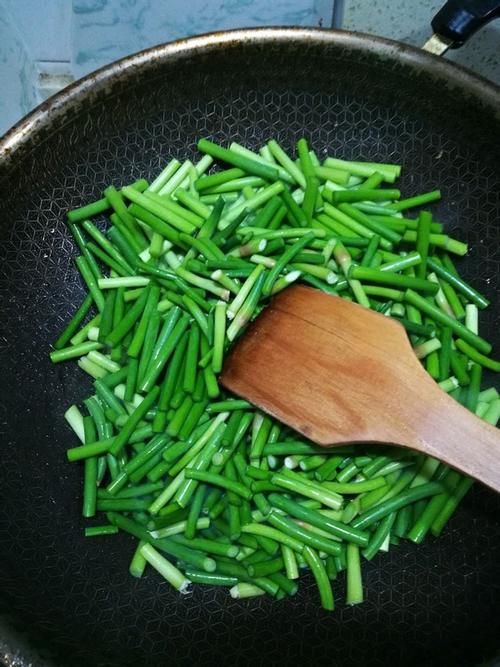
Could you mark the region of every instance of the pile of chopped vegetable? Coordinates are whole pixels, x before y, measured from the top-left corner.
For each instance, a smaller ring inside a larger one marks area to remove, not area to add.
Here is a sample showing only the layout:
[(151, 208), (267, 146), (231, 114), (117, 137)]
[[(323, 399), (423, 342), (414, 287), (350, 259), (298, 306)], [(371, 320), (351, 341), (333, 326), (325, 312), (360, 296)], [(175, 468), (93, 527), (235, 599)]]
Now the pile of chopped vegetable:
[[(125, 531), (138, 540), (130, 566), (131, 575), (140, 577), (149, 563), (176, 589), (185, 593), (191, 582), (228, 587), (235, 599), (265, 594), (279, 599), (297, 593), (300, 570), (310, 569), (317, 583), (323, 608), (334, 609), (331, 581), (346, 569), (348, 605), (363, 601), (361, 562), (398, 545), (404, 538), (419, 544), (429, 532), (438, 537), (473, 481), (434, 459), (392, 446), (353, 446), (324, 450), (243, 401), (221, 390), (217, 378), (230, 345), (275, 294), (297, 280), (395, 318), (406, 328), (418, 358), (442, 389), (493, 426), (500, 419), (500, 398), (494, 387), (481, 390), (482, 368), (500, 371), (500, 363), (490, 358), (491, 345), (478, 334), (478, 314), (489, 302), (459, 276), (450, 255), (465, 255), (467, 245), (443, 233), (443, 226), (424, 210), (415, 219), (402, 214), (440, 198), (439, 190), (404, 199), (394, 184), (401, 171), (398, 165), (351, 161), (328, 157), (321, 163), (303, 138), (297, 143), (298, 159), (290, 158), (274, 139), (255, 153), (233, 142), (228, 150), (202, 138), (197, 146), (204, 155), (196, 164), (173, 159), (150, 185), (143, 179), (119, 189), (109, 186), (100, 200), (68, 213), (68, 224), (79, 250), (76, 264), (89, 293), (55, 344), (50, 358), (55, 363), (77, 358), (79, 367), (94, 379), (94, 394), (65, 413), (82, 444), (67, 450), (68, 460), (81, 462), (83, 473), (83, 516), (96, 520), (84, 533), (92, 537)], [(219, 168), (207, 174), (215, 159)]]

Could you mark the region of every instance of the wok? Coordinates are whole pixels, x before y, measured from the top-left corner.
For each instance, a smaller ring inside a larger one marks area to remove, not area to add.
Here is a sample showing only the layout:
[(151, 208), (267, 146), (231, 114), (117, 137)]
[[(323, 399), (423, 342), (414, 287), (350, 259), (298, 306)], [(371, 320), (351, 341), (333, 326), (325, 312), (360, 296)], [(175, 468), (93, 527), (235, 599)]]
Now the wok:
[(252, 148), (274, 136), (290, 151), (299, 137), (306, 136), (319, 154), (404, 164), (401, 187), (406, 196), (440, 187), (444, 198), (432, 208), (448, 232), (470, 243), (470, 255), (460, 264), (465, 276), (493, 302), (482, 318), (483, 332), (500, 349), (499, 269), (500, 255), (500, 91), (491, 84), (439, 58), (398, 43), (354, 33), (276, 28), (211, 34), (156, 47), (113, 64), (93, 74), (43, 104), (0, 141), (0, 357), (1, 361), (0, 570), (0, 660), (18, 666), (247, 664), (386, 665), (474, 665), (491, 658), (500, 647), (500, 498), (476, 484), (440, 539), (429, 539), (420, 547), (406, 542), (364, 565), (365, 604), (350, 609), (343, 604), (343, 581), (334, 584), (338, 610), (331, 614), (320, 610), (313, 581), (305, 577), (298, 595), (280, 603), (267, 599), (240, 601), (230, 599), (225, 590), (197, 587), (188, 596), (180, 596), (151, 571), (138, 581), (127, 574), (133, 547), (128, 535), (86, 541), (80, 516), (81, 471), (65, 462), (65, 449), (75, 443), (63, 419), (64, 408), (88, 395), (90, 384), (72, 364), (52, 366), (48, 358), (50, 344), (83, 296), (83, 287), (72, 264), (75, 251), (64, 221), (66, 211), (100, 197), (104, 186), (153, 177), (170, 157), (194, 157), (196, 141), (201, 135), (226, 144), (233, 139)]

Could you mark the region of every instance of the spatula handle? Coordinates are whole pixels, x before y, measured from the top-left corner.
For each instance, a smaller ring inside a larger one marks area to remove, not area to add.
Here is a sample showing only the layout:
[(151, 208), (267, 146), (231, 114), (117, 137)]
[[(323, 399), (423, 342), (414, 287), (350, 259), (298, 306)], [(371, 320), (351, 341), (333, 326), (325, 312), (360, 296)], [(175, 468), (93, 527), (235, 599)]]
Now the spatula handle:
[(463, 45), (475, 32), (494, 19), (500, 17), (500, 0), (449, 0), (435, 16), (432, 21), (432, 26), (435, 33), (451, 42), (451, 48), (457, 48)]
[(480, 481), (500, 493), (500, 430), (483, 421), (467, 410), (447, 395), (441, 395), (437, 404), (433, 402), (434, 410), (429, 401), (428, 423), (418, 425), (418, 431), (424, 442), (419, 444), (419, 449), (442, 460), (462, 472)]

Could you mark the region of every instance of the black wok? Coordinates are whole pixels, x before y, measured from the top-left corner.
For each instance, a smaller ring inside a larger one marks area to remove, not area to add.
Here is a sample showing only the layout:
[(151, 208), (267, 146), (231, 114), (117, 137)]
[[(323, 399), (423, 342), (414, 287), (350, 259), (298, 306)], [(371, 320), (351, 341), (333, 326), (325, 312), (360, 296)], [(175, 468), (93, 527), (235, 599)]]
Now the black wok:
[(0, 657), (9, 665), (80, 665), (93, 666), (225, 664), (408, 665), (476, 665), (500, 650), (500, 498), (476, 484), (440, 539), (430, 539), (421, 547), (406, 542), (363, 567), (367, 603), (351, 609), (343, 605), (343, 583), (334, 584), (338, 610), (331, 614), (320, 610), (313, 581), (306, 578), (297, 597), (282, 602), (230, 600), (226, 591), (200, 587), (182, 598), (152, 573), (137, 581), (127, 574), (133, 546), (127, 535), (86, 541), (80, 516), (81, 475), (78, 466), (66, 464), (64, 450), (74, 442), (63, 418), (64, 408), (87, 395), (90, 385), (72, 364), (52, 366), (48, 360), (49, 345), (82, 298), (83, 288), (73, 267), (74, 248), (64, 222), (65, 211), (100, 197), (104, 186), (153, 177), (170, 157), (194, 156), (197, 137), (207, 136), (222, 144), (234, 139), (252, 148), (274, 136), (289, 150), (300, 136), (307, 136), (320, 156), (327, 152), (350, 159), (403, 163), (401, 187), (406, 196), (440, 187), (444, 197), (433, 209), (448, 231), (471, 244), (469, 256), (461, 264), (465, 276), (493, 302), (483, 317), (483, 333), (500, 349), (499, 267), (500, 259), (500, 89), (456, 66), (410, 47), (364, 35), (301, 29), (258, 29), (208, 35), (150, 49), (96, 72), (38, 108), (0, 141), (0, 357), (1, 361), (0, 570)]

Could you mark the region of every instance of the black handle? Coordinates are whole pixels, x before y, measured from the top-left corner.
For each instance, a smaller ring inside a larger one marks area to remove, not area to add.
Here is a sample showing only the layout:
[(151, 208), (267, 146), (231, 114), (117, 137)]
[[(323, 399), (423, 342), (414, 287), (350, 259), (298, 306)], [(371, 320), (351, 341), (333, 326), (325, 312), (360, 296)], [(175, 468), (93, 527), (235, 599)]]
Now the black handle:
[(431, 22), (434, 33), (451, 42), (451, 48), (457, 48), (464, 44), (474, 33), (490, 21), (500, 16), (500, 0), (449, 0), (436, 15)]

